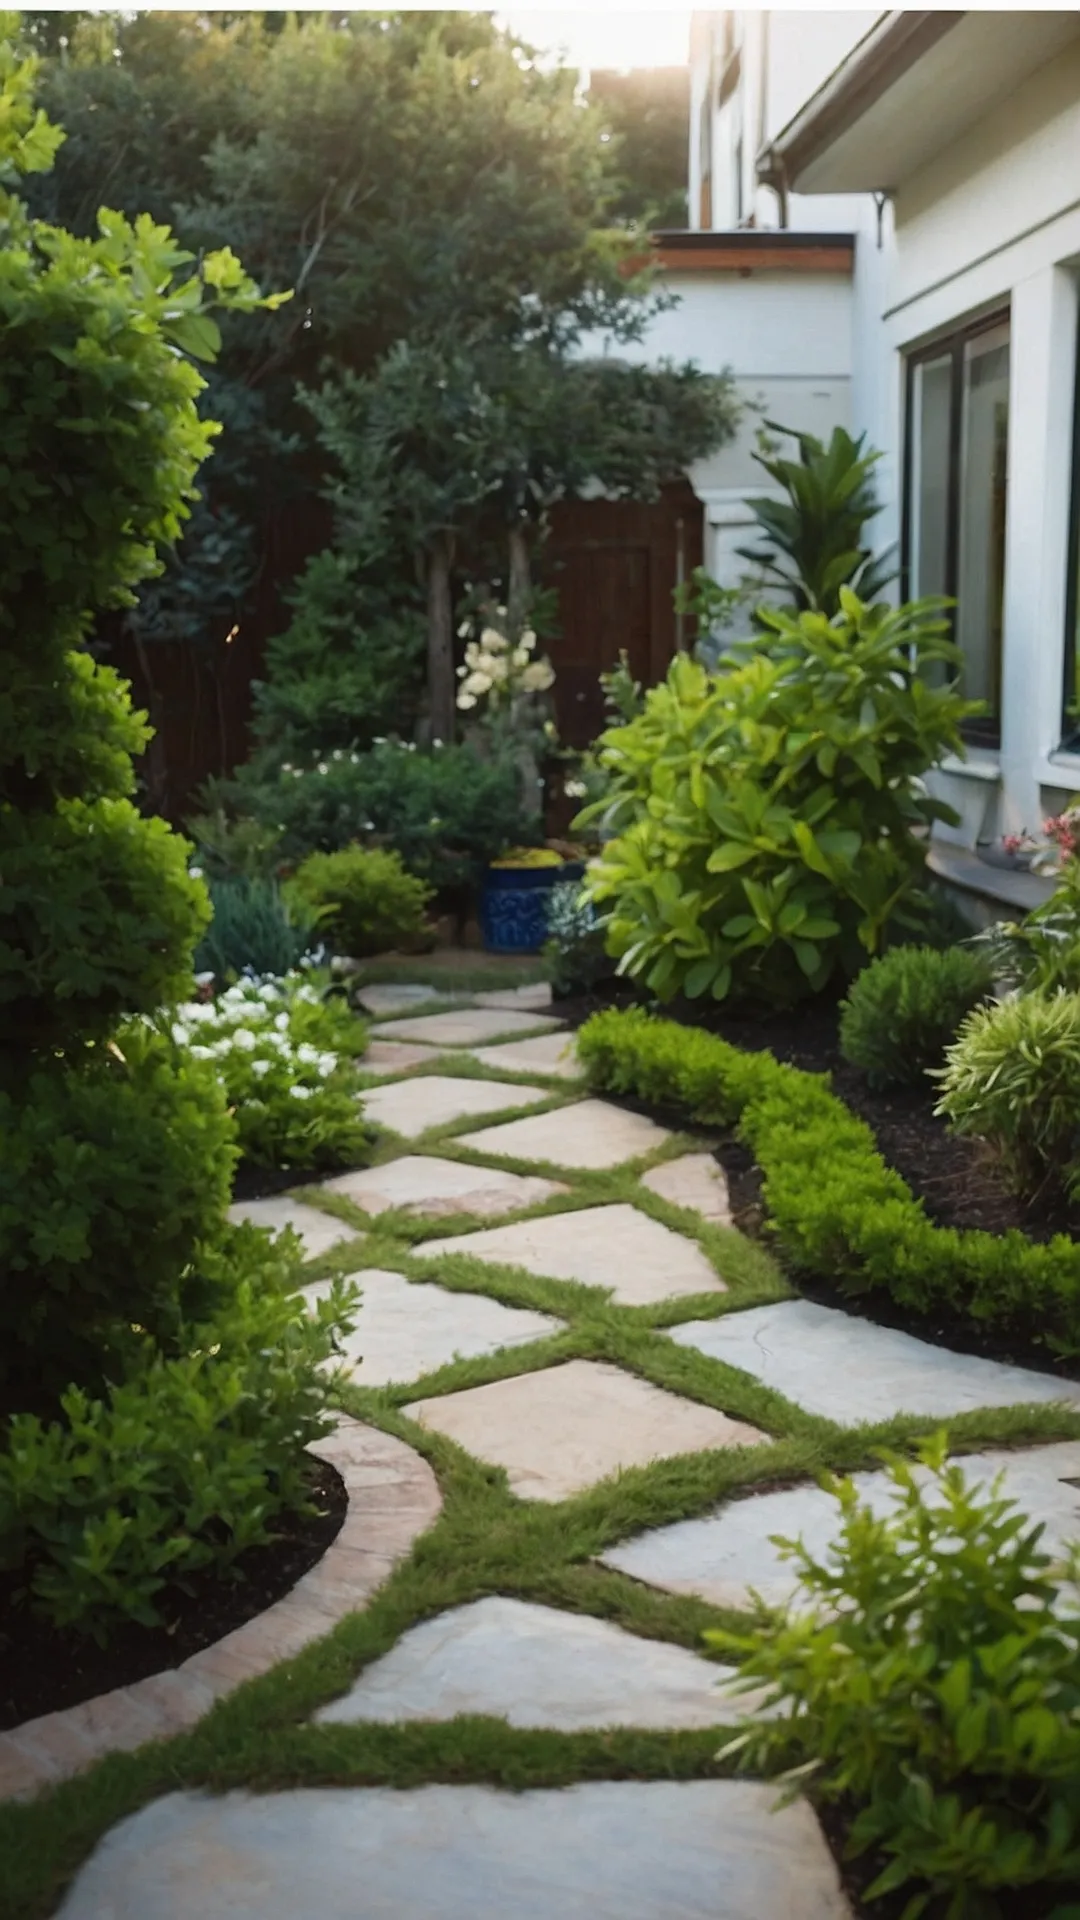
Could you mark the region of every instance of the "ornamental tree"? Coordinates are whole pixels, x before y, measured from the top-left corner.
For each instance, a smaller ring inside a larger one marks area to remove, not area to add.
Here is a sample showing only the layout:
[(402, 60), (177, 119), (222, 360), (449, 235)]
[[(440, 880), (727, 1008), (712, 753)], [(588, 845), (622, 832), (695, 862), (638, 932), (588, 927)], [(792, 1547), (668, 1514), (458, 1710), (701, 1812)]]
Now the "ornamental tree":
[(33, 104), (34, 63), (0, 40), (0, 409), (5, 425), (0, 477), (0, 1395), (8, 1406), (44, 1404), (71, 1380), (94, 1384), (111, 1375), (134, 1325), (167, 1343), (205, 1290), (230, 1182), (232, 1130), (214, 1082), (143, 1021), (186, 989), (194, 943), (210, 916), (204, 888), (187, 871), (188, 844), (135, 809), (133, 760), (149, 736), (116, 673), (92, 659), (84, 639), (96, 612), (132, 603), (134, 584), (160, 571), (159, 550), (177, 537), (195, 496), (194, 477), (218, 429), (196, 409), (204, 381), (191, 360), (213, 358), (221, 339), (212, 308), (268, 305), (228, 248), (194, 261), (163, 225), (102, 210), (93, 240), (32, 218), (13, 189), (20, 176), (47, 168), (63, 136)]

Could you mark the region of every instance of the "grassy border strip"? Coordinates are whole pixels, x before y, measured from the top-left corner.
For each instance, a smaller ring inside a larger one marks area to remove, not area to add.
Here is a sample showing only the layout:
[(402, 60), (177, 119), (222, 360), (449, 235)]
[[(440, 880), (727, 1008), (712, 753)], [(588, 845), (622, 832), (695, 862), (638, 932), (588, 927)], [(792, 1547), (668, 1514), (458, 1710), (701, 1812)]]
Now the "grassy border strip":
[(634, 1009), (596, 1014), (578, 1032), (578, 1052), (593, 1087), (681, 1109), (699, 1123), (735, 1125), (761, 1170), (771, 1229), (793, 1267), (837, 1281), (853, 1293), (883, 1288), (902, 1304), (924, 1312), (945, 1302), (982, 1325), (1023, 1323), (1025, 1333), (1059, 1354), (1080, 1352), (1080, 1247), (1064, 1234), (1039, 1245), (1014, 1228), (1003, 1235), (935, 1226), (900, 1175), (886, 1165), (870, 1129), (832, 1092), (828, 1078), (780, 1063), (768, 1052), (746, 1054), (716, 1036)]

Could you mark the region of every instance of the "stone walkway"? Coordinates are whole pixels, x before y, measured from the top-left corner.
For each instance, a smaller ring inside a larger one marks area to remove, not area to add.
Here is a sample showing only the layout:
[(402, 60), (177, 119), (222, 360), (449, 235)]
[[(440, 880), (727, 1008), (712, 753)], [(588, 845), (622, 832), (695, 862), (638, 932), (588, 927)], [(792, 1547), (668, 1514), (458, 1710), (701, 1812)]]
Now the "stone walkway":
[[(266, 1226), (295, 1225), (314, 1269), (313, 1300), (336, 1271), (354, 1271), (364, 1300), (344, 1357), (356, 1387), (395, 1388), (404, 1417), (502, 1473), (517, 1500), (545, 1505), (589, 1497), (609, 1476), (688, 1458), (734, 1463), (792, 1431), (834, 1436), (861, 1423), (1063, 1401), (1080, 1408), (1080, 1385), (940, 1349), (856, 1317), (785, 1297), (782, 1283), (751, 1279), (709, 1142), (682, 1140), (651, 1121), (587, 1094), (544, 988), (488, 992), (448, 1007), (436, 989), (382, 986), (366, 996), (377, 1022), (366, 1066), (379, 1082), (365, 1098), (368, 1113), (395, 1136), (392, 1157), (303, 1195), (250, 1202), (236, 1211)], [(851, 1912), (814, 1814), (804, 1803), (773, 1813), (774, 1790), (745, 1780), (606, 1781), (512, 1795), (492, 1786), (324, 1787), (263, 1795), (170, 1794), (116, 1827), (78, 1876), (59, 1912), (69, 1920), (283, 1920), (315, 1912), (324, 1920), (643, 1920), (844, 1920)], [(669, 1640), (643, 1638), (610, 1621), (491, 1593), (416, 1623), (314, 1716), (319, 1728), (441, 1722), (463, 1714), (496, 1716), (514, 1729), (683, 1731), (731, 1726), (748, 1707), (723, 1696), (725, 1670)], [(754, 1589), (779, 1602), (792, 1584), (769, 1536), (800, 1532), (821, 1553), (833, 1537), (835, 1506), (814, 1483), (757, 1492), (735, 1472), (735, 1496), (707, 1511), (619, 1539), (597, 1563), (652, 1590), (745, 1610)], [(1004, 1469), (1009, 1493), (1046, 1526), (1052, 1547), (1080, 1533), (1080, 1440), (1007, 1453), (989, 1450), (969, 1462), (980, 1481)], [(663, 1386), (624, 1363), (622, 1346), (646, 1331)], [(565, 1348), (570, 1323), (597, 1329), (591, 1358)], [(858, 1476), (875, 1506), (890, 1498), (880, 1474)], [(365, 1268), (365, 1236), (379, 1245)]]

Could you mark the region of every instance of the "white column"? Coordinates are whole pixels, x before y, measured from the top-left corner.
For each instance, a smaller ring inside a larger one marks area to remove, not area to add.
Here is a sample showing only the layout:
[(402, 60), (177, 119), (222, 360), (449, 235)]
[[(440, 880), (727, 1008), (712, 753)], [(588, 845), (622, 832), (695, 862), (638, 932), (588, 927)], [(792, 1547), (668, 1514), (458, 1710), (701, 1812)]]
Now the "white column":
[(1059, 743), (1064, 657), (1077, 341), (1077, 283), (1073, 272), (1055, 266), (1041, 270), (1013, 287), (1011, 307), (1010, 379), (1001, 737), (1002, 831), (1038, 830), (1041, 810), (1037, 766)]

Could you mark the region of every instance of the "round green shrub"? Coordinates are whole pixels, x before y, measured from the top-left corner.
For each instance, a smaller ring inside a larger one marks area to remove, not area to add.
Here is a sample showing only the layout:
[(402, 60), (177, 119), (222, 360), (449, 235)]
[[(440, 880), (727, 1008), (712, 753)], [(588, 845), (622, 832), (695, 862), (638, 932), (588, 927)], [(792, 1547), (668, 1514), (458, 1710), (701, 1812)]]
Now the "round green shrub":
[(43, 1061), (14, 1092), (0, 1088), (0, 1399), (9, 1406), (34, 1406), (74, 1381), (98, 1387), (110, 1375), (135, 1323), (168, 1347), (181, 1317), (210, 1307), (198, 1252), (220, 1235), (238, 1151), (223, 1088), (213, 1065), (182, 1055), (172, 1041), (142, 1024), (118, 1029), (115, 1041), (86, 1048), (78, 1061)]
[(205, 1279), (204, 1245), (223, 1233), (234, 1137), (216, 1077), (130, 1017), (150, 1014), (186, 989), (194, 944), (210, 916), (204, 886), (187, 871), (188, 844), (135, 809), (133, 757), (150, 737), (121, 680), (87, 653), (83, 641), (98, 613), (133, 604), (135, 586), (162, 568), (158, 552), (177, 540), (194, 498), (194, 476), (218, 429), (197, 412), (205, 382), (191, 358), (213, 359), (221, 338), (209, 306), (254, 308), (260, 295), (227, 248), (196, 259), (150, 219), (101, 210), (93, 239), (33, 219), (11, 188), (19, 175), (46, 169), (62, 137), (33, 107), (34, 63), (0, 40), (0, 412), (5, 428), (0, 474), (0, 1400), (5, 1408), (40, 1408), (71, 1383), (94, 1388), (116, 1375), (138, 1327), (169, 1353), (183, 1318), (218, 1290)]
[(1027, 1200), (1040, 1195), (1080, 1195), (1080, 993), (1012, 995), (993, 1005), (977, 1008), (967, 1017), (940, 1070), (941, 1095), (936, 1111), (946, 1117), (955, 1133), (981, 1136), (995, 1148), (1010, 1186)]
[(963, 947), (940, 950), (922, 946), (897, 947), (865, 968), (853, 983), (841, 1010), (840, 1047), (844, 1058), (864, 1071), (874, 1088), (919, 1085), (929, 1068), (937, 1067), (966, 1014), (992, 994), (991, 971), (984, 957)]
[(287, 885), (288, 899), (319, 914), (320, 926), (337, 950), (353, 957), (371, 956), (416, 940), (426, 931), (426, 909), (433, 892), (425, 881), (408, 872), (398, 853), (389, 850), (352, 845), (335, 852), (310, 854)]

